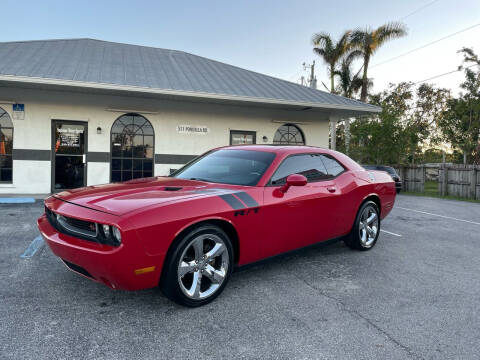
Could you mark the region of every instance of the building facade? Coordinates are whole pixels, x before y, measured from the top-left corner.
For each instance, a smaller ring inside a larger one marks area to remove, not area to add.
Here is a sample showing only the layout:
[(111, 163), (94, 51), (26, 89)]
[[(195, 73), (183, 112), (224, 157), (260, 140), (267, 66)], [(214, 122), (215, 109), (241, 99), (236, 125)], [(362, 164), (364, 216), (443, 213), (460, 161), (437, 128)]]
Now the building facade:
[[(202, 66), (193, 63), (179, 70), (177, 58), (172, 69), (159, 62), (164, 72), (155, 74), (157, 84), (153, 87), (151, 78), (133, 80), (135, 84), (127, 83), (128, 74), (135, 74), (136, 68), (123, 68), (124, 78), (118, 81), (107, 78), (115, 64), (102, 62), (100, 74), (102, 81), (85, 79), (78, 80), (81, 66), (90, 65), (87, 75), (92, 72), (94, 55), (103, 47), (105, 52), (123, 49), (118, 55), (124, 64), (136, 57), (128, 51), (153, 51), (139, 46), (101, 42), (82, 39), (78, 40), (65, 40), (63, 44), (46, 42), (6, 43), (0, 44), (0, 194), (44, 194), (78, 187), (152, 176), (164, 176), (211, 148), (233, 144), (303, 144), (328, 147), (329, 124), (345, 116), (378, 111), (378, 108), (332, 95), (328, 97), (322, 92), (209, 60), (201, 77), (215, 90), (200, 88), (199, 73), (196, 80), (189, 80), (193, 89), (178, 89), (182, 83), (179, 75), (173, 80), (175, 72), (185, 74), (189, 67), (201, 72)], [(23, 58), (31, 51), (38, 53), (37, 60), (50, 46), (49, 55), (56, 51), (61, 61), (50, 62), (49, 66), (39, 70), (40, 63)], [(72, 65), (64, 53), (71, 44), (83, 49), (81, 54), (91, 52), (90, 56), (73, 57), (76, 69), (72, 78), (66, 79), (68, 70)], [(214, 84), (220, 81), (220, 75), (231, 82), (230, 90)], [(168, 88), (159, 87), (162, 76), (170, 79)], [(144, 61), (142, 71), (147, 74), (148, 61)], [(321, 93), (321, 101), (316, 100), (317, 93)], [(289, 91), (296, 99), (288, 99)], [(165, 58), (172, 60), (171, 52)]]

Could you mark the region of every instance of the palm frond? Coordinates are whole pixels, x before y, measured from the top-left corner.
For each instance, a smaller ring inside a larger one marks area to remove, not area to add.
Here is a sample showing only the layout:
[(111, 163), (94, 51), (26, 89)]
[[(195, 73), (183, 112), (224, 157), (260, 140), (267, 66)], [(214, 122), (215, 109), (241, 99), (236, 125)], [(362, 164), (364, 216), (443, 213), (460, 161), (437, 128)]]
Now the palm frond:
[(402, 37), (407, 34), (407, 30), (406, 26), (402, 23), (398, 22), (391, 22), (377, 28), (372, 35), (373, 39), (374, 46), (372, 49), (372, 53), (379, 47), (389, 40)]
[(356, 59), (361, 57), (363, 54), (363, 52), (357, 49), (355, 49), (345, 54), (344, 59), (344, 61), (350, 64)]
[(329, 34), (325, 32), (321, 32), (313, 35), (312, 40), (312, 44), (316, 46), (316, 47), (329, 48), (333, 48), (333, 42), (331, 38), (330, 34)]
[(315, 53), (320, 56), (324, 58), (325, 60), (327, 57), (327, 53), (325, 49), (324, 48), (320, 48), (314, 47), (316, 48), (313, 48), (314, 53)]

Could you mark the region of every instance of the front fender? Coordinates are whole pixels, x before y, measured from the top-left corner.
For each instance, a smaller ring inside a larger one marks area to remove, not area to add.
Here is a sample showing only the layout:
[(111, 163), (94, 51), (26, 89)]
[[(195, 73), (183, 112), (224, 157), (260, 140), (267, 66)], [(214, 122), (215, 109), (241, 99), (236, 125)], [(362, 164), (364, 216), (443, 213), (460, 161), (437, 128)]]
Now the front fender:
[(234, 227), (238, 235), (240, 251), (239, 265), (245, 263), (258, 256), (258, 252), (261, 224), (258, 214), (260, 208), (259, 204), (263, 202), (263, 194), (261, 189), (254, 189), (248, 193), (259, 205), (249, 207), (243, 203), (241, 209), (234, 207), (219, 196), (215, 195), (197, 198), (148, 209), (143, 212), (133, 215), (129, 220), (135, 226), (139, 239), (148, 255), (155, 256), (166, 256), (170, 246), (179, 234), (189, 227), (197, 223), (210, 220), (217, 220), (226, 221)]

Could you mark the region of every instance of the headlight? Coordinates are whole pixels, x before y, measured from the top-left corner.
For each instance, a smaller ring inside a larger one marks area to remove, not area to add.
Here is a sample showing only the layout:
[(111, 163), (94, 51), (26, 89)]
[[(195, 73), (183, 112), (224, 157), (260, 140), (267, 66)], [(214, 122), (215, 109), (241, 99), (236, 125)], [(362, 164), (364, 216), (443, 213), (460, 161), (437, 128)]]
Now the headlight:
[(113, 235), (113, 236), (118, 243), (119, 245), (121, 242), (121, 234), (120, 230), (116, 227), (115, 226), (111, 226), (112, 231)]
[(104, 234), (106, 238), (110, 237), (110, 226), (108, 225), (103, 224), (102, 226)]
[(119, 229), (113, 225), (99, 224), (99, 226), (101, 225), (104, 236), (107, 242), (116, 246), (120, 245), (121, 241), (121, 234)]

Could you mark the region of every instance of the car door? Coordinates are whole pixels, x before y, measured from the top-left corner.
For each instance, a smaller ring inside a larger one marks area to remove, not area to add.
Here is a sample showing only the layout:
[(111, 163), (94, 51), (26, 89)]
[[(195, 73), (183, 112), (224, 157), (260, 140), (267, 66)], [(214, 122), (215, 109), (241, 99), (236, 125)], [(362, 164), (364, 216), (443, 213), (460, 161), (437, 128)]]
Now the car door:
[(330, 196), (326, 201), (324, 206), (328, 207), (329, 211), (333, 216), (330, 225), (330, 234), (331, 238), (342, 236), (346, 234), (350, 231), (357, 209), (356, 208), (357, 204), (355, 201), (356, 197), (352, 194), (357, 188), (356, 182), (353, 174), (346, 169), (336, 158), (328, 154), (321, 154), (320, 156), (325, 166), (327, 172), (331, 179)]
[[(264, 204), (261, 211), (264, 236), (262, 243), (262, 252), (264, 257), (278, 254), (331, 238), (333, 230), (333, 215), (328, 209), (333, 188), (335, 184), (328, 174), (319, 154), (295, 154), (288, 157), (280, 164), (264, 190)], [(286, 178), (292, 174), (300, 174), (306, 176), (308, 183), (304, 186), (292, 186), (283, 194), (279, 193), (278, 189), (285, 184)]]

